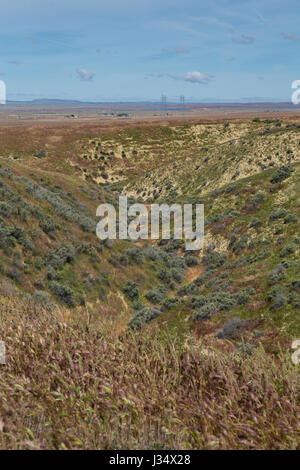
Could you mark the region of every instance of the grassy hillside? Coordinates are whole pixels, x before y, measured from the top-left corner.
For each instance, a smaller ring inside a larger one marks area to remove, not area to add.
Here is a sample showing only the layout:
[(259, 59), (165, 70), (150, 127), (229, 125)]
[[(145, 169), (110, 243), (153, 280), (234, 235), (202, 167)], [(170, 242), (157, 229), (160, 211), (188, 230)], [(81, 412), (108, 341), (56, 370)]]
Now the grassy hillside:
[(178, 336), (161, 332), (152, 326), (139, 334), (129, 333), (117, 337), (113, 320), (103, 314), (94, 325), (85, 310), (71, 311), (62, 307), (50, 313), (13, 300), (0, 299), (0, 321), (4, 332), (9, 356), (7, 366), (1, 366), (0, 411), (0, 447), (11, 449), (228, 449), (295, 449), (299, 447), (299, 407), (297, 403), (297, 373), (286, 351), (275, 361), (260, 348), (247, 359), (240, 355), (199, 345), (193, 336), (186, 337), (183, 343)]
[[(107, 131), (87, 130), (54, 138), (37, 130), (33, 140), (28, 137), (24, 152), (21, 141), (8, 132), (0, 150), (0, 337), (7, 345), (8, 364), (0, 368), (0, 446), (12, 448), (296, 448), (299, 444), (299, 370), (291, 362), (290, 340), (300, 337), (300, 236), (299, 229), (300, 207), (299, 193), (300, 185), (300, 126), (296, 123), (256, 119), (252, 122), (131, 127)], [(181, 241), (140, 241), (120, 240), (101, 242), (95, 237), (96, 207), (104, 201), (117, 205), (119, 194), (130, 195), (129, 202), (205, 203), (205, 248), (199, 252), (186, 252)]]

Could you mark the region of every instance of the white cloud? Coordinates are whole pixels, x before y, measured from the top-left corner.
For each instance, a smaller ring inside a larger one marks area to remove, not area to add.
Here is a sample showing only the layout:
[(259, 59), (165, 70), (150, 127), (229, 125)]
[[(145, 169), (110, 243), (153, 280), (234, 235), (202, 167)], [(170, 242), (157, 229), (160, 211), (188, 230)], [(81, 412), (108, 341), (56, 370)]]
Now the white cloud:
[(92, 81), (95, 75), (95, 72), (91, 71), (88, 71), (84, 69), (77, 69), (76, 71), (79, 79), (81, 80), (79, 81)]
[(188, 72), (184, 75), (169, 75), (172, 79), (176, 80), (180, 80), (192, 83), (202, 84), (206, 84), (210, 83), (213, 79), (213, 75), (204, 73), (198, 71), (194, 71), (192, 72)]

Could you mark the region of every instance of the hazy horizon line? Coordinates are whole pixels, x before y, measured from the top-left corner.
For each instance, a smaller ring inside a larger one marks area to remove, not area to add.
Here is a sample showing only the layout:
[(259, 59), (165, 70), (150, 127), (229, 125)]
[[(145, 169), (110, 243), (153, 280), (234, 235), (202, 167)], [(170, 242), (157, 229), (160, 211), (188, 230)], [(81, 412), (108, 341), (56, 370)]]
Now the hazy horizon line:
[(8, 99), (5, 104), (24, 103), (37, 103), (41, 102), (56, 103), (72, 103), (96, 105), (99, 104), (125, 104), (129, 103), (138, 104), (148, 104), (159, 105), (163, 107), (170, 105), (178, 105), (182, 107), (186, 105), (201, 104), (256, 104), (254, 103), (262, 104), (266, 103), (279, 104), (292, 104), (290, 100), (286, 98), (279, 99), (263, 97), (244, 97), (246, 98), (226, 99), (216, 99), (212, 98), (200, 99), (185, 99), (184, 104), (174, 98), (167, 100), (167, 102), (163, 104), (160, 100), (148, 98), (142, 99), (132, 99), (128, 98), (120, 99), (104, 98), (99, 100), (71, 98), (67, 99), (61, 98), (39, 98), (17, 99)]

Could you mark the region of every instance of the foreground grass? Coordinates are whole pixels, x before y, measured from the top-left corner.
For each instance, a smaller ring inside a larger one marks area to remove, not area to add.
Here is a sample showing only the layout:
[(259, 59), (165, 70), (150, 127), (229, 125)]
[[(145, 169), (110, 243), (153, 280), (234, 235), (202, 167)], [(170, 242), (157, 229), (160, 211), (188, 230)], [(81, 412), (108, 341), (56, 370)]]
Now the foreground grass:
[(113, 324), (109, 318), (97, 320), (85, 311), (61, 309), (49, 314), (35, 307), (1, 297), (0, 302), (0, 330), (7, 347), (7, 366), (0, 366), (0, 449), (177, 449), (299, 449), (300, 435), (299, 376), (287, 353), (274, 359), (259, 349), (247, 358), (221, 352), (216, 349), (205, 350), (191, 337), (182, 340), (159, 331), (154, 326), (137, 333), (127, 333), (119, 338), (114, 332)]

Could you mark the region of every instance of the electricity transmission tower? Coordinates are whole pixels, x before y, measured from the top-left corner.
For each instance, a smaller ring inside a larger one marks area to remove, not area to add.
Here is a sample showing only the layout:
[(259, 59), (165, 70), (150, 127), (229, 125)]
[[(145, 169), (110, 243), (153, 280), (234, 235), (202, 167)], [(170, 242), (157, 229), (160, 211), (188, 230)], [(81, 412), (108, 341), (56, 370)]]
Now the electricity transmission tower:
[(184, 95), (180, 95), (180, 105), (184, 106), (185, 104), (185, 96)]
[(167, 105), (167, 96), (164, 94), (162, 94), (161, 98), (161, 102), (162, 108), (166, 109)]

